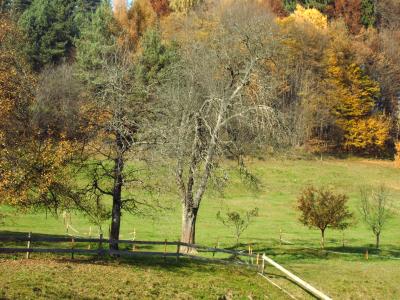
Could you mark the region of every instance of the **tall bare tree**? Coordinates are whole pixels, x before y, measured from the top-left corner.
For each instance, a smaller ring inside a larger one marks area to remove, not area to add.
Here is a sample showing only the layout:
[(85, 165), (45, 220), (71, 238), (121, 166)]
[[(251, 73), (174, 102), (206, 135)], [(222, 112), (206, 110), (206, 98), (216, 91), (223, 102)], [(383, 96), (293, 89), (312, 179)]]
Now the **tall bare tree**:
[[(169, 155), (176, 161), (175, 174), (182, 206), (182, 227), (181, 242), (195, 243), (196, 222), (200, 206), (210, 178), (213, 174), (227, 147), (234, 147), (237, 142), (260, 145), (275, 138), (277, 134), (282, 133), (283, 127), (280, 121), (280, 115), (275, 106), (277, 101), (276, 88), (279, 84), (276, 76), (276, 67), (274, 60), (281, 50), (278, 34), (272, 17), (261, 10), (254, 4), (242, 1), (223, 7), (218, 7), (203, 19), (202, 24), (212, 24), (210, 33), (205, 36), (201, 28), (197, 31), (187, 30), (189, 37), (181, 50), (181, 59), (176, 68), (177, 75), (162, 92), (169, 97), (168, 128), (169, 132), (168, 147)], [(193, 17), (193, 23), (188, 25), (189, 29), (200, 23)], [(237, 134), (246, 132), (246, 138), (236, 139)], [(246, 156), (248, 148), (242, 147), (247, 150), (241, 154)]]
[[(143, 188), (149, 188), (148, 182), (143, 177), (146, 172), (139, 160), (143, 158), (144, 148), (154, 140), (152, 123), (156, 115), (154, 107), (154, 97), (149, 96), (149, 89), (144, 89), (154, 82), (144, 82), (138, 74), (139, 61), (130, 48), (119, 42), (120, 29), (112, 14), (111, 7), (107, 4), (102, 4), (82, 31), (82, 36), (77, 44), (77, 59), (81, 77), (88, 87), (88, 100), (84, 110), (89, 119), (88, 126), (91, 137), (90, 141), (86, 147), (88, 158), (85, 168), (87, 176), (89, 182), (83, 192), (97, 203), (102, 199), (112, 198), (112, 204), (110, 234), (110, 249), (118, 249), (118, 245), (115, 241), (119, 239), (122, 210), (136, 214), (143, 205), (147, 206), (143, 198), (139, 198), (136, 191)], [(141, 77), (146, 73), (146, 69), (142, 68), (140, 73)], [(136, 160), (136, 164), (127, 162)]]

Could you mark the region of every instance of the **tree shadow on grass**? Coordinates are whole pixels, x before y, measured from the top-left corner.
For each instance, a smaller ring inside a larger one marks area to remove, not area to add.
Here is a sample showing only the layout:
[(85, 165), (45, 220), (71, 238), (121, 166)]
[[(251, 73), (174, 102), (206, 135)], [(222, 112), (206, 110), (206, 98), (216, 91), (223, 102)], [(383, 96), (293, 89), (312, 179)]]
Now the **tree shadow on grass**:
[(400, 252), (396, 246), (390, 245), (385, 245), (385, 248), (378, 249), (372, 245), (364, 245), (366, 246), (349, 247), (351, 246), (339, 247), (329, 247), (325, 249), (328, 251), (332, 251), (336, 253), (347, 254), (362, 255), (366, 255), (367, 250), (368, 251), (368, 255), (373, 255), (382, 256), (383, 258), (388, 256), (396, 258), (400, 258)]
[[(37, 238), (67, 238), (71, 240), (71, 242), (56, 242), (34, 241), (31, 243), (32, 247), (36, 247), (61, 248), (65, 247), (70, 248), (71, 244), (73, 238), (80, 238), (81, 236), (53, 234), (49, 234), (37, 233), (32, 232), (30, 237)], [(6, 237), (27, 238), (29, 233), (27, 232), (0, 231), (0, 237)], [(0, 241), (0, 247), (26, 246), (27, 241)], [(74, 247), (80, 249), (87, 249), (89, 245), (94, 249), (96, 249), (98, 245), (97, 243), (79, 242), (80, 243), (75, 243)], [(135, 247), (138, 251), (149, 250), (153, 250), (157, 247), (153, 245), (135, 245)], [(133, 244), (126, 244), (120, 243), (120, 250), (132, 250)], [(103, 242), (103, 248), (106, 248), (108, 244), (107, 242)], [(99, 238), (96, 236), (91, 236), (91, 238), (95, 239)], [(84, 238), (89, 238), (89, 236), (85, 236)]]

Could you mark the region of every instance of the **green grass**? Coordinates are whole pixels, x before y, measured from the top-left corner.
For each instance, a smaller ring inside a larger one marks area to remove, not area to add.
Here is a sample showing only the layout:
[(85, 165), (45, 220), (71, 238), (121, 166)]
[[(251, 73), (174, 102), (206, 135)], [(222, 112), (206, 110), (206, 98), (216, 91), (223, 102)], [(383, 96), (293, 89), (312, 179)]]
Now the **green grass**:
[[(400, 257), (400, 214), (396, 215), (388, 223), (382, 234), (381, 240), (382, 252), (373, 252), (374, 237), (371, 231), (363, 224), (358, 211), (360, 186), (385, 184), (389, 189), (398, 212), (400, 205), (400, 169), (396, 169), (389, 161), (350, 159), (343, 160), (332, 159), (323, 161), (317, 160), (273, 160), (249, 162), (249, 168), (261, 179), (260, 191), (249, 190), (240, 180), (237, 172), (230, 168), (232, 163), (224, 163), (231, 184), (222, 192), (213, 190), (206, 195), (200, 209), (196, 235), (197, 243), (213, 246), (218, 243), (222, 247), (231, 247), (235, 242), (230, 230), (221, 225), (215, 216), (220, 209), (245, 210), (258, 207), (260, 215), (241, 237), (242, 246), (251, 242), (256, 252), (264, 252), (303, 278), (329, 294), (341, 299), (391, 299), (400, 298), (400, 289), (397, 284), (400, 279), (400, 260), (396, 259)], [(298, 213), (295, 208), (296, 198), (304, 186), (309, 184), (331, 186), (336, 190), (347, 194), (350, 198), (349, 205), (358, 220), (356, 224), (345, 232), (345, 248), (342, 248), (342, 232), (327, 229), (326, 238), (326, 249), (350, 254), (333, 254), (318, 250), (320, 238), (319, 230), (305, 228), (298, 221)], [(143, 218), (126, 214), (122, 216), (122, 238), (132, 238), (131, 232), (135, 229), (137, 240), (178, 240), (180, 232), (180, 207), (177, 194), (169, 193), (161, 201), (173, 208), (160, 215), (157, 219)], [(1, 229), (4, 232), (32, 232), (63, 235), (65, 231), (62, 218), (47, 217), (43, 214), (27, 214), (8, 219)], [(72, 215), (72, 226), (79, 231), (79, 235), (87, 235), (90, 224), (79, 215)], [(279, 233), (282, 229), (284, 240), (290, 241), (293, 245), (279, 245)], [(279, 277), (279, 283), (292, 289), (293, 285)], [(370, 260), (365, 260), (364, 253), (368, 247), (370, 252)]]
[(281, 292), (265, 282), (262, 278), (254, 276), (254, 273), (242, 268), (189, 262), (176, 265), (172, 262), (137, 260), (133, 263), (128, 261), (118, 261), (108, 262), (82, 259), (72, 262), (68, 260), (44, 259), (18, 260), (0, 259), (0, 298), (11, 299), (221, 299), (225, 296), (231, 295), (236, 299), (246, 299), (250, 296), (254, 299), (265, 299), (264, 294), (271, 299), (277, 299), (282, 297)]

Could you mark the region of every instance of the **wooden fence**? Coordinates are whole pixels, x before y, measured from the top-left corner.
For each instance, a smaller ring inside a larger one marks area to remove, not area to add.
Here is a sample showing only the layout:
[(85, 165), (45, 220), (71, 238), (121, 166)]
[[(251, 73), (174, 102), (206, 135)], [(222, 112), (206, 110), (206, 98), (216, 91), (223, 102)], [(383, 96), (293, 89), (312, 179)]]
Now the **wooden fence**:
[[(175, 257), (178, 262), (181, 257), (187, 257), (195, 259), (210, 261), (216, 261), (225, 263), (229, 263), (232, 261), (199, 256), (187, 251), (182, 251), (182, 247), (194, 249), (198, 252), (205, 252), (212, 253), (214, 258), (215, 253), (220, 253), (229, 254), (236, 257), (244, 256), (249, 259), (248, 265), (255, 265), (260, 274), (267, 279), (264, 275), (265, 264), (269, 264), (283, 273), (295, 283), (306, 291), (313, 295), (318, 299), (331, 300), (329, 297), (289, 271), (264, 254), (254, 254), (250, 245), (248, 252), (216, 248), (193, 244), (184, 243), (179, 241), (150, 241), (128, 240), (119, 240), (105, 239), (101, 234), (99, 238), (63, 237), (52, 237), (34, 236), (30, 233), (26, 236), (18, 236), (0, 235), (0, 242), (27, 242), (26, 247), (0, 247), (0, 253), (26, 253), (26, 257), (29, 258), (31, 253), (66, 253), (71, 254), (71, 258), (74, 258), (74, 254), (92, 254), (100, 256), (108, 255), (113, 256), (157, 256), (166, 258), (169, 257)], [(53, 243), (70, 243), (70, 248), (44, 248), (32, 247), (34, 243), (40, 242)], [(103, 245), (112, 243), (125, 244), (131, 245), (131, 251), (127, 250), (121, 250), (105, 249)], [(140, 251), (134, 250), (136, 245), (144, 245), (163, 246), (163, 251)], [(80, 249), (76, 247), (76, 243), (93, 243), (97, 244), (97, 249)], [(172, 252), (167, 251), (167, 246), (176, 246), (176, 251)], [(234, 263), (246, 264), (245, 262), (241, 262), (235, 261)]]
[[(151, 241), (129, 240), (115, 240), (103, 238), (101, 234), (99, 238), (64, 237), (54, 237), (32, 236), (30, 233), (26, 236), (18, 236), (0, 235), (0, 242), (11, 242), (15, 243), (22, 242), (27, 242), (26, 248), (20, 247), (4, 247), (0, 248), (0, 253), (26, 253), (28, 259), (30, 253), (70, 253), (73, 257), (73, 254), (93, 254), (101, 256), (107, 255), (132, 256), (151, 256), (174, 257), (178, 260), (182, 256), (201, 259), (208, 259), (208, 258), (190, 254), (182, 251), (182, 247), (194, 249), (198, 252), (202, 252), (217, 253), (223, 253), (238, 256), (253, 257), (253, 255), (243, 252), (217, 248), (203, 246), (201, 245), (184, 243), (179, 241)], [(71, 248), (51, 248), (33, 247), (35, 243), (69, 243)], [(164, 251), (144, 251), (134, 250), (137, 245), (142, 245), (163, 246)], [(112, 243), (131, 245), (132, 251), (128, 250), (115, 250), (106, 248), (103, 246)], [(97, 249), (81, 249), (76, 247), (77, 243), (92, 243), (97, 244)], [(167, 251), (167, 246), (176, 246), (176, 251), (172, 252)]]

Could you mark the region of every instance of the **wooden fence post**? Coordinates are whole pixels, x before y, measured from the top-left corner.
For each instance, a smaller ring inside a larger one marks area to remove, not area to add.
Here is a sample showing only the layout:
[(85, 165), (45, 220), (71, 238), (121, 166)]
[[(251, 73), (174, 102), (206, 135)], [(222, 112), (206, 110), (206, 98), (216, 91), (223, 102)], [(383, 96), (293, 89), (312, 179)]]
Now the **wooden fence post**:
[(177, 248), (176, 257), (177, 262), (179, 262), (180, 254), (180, 243), (178, 240), (177, 244)]
[(73, 237), (72, 236), (71, 243), (71, 251), (72, 249), (71, 255), (71, 259), (74, 259), (74, 255), (75, 241)]
[(280, 228), (279, 242), (279, 245), (282, 246), (282, 229)]
[[(217, 244), (216, 242), (215, 248), (218, 249), (219, 247), (219, 236), (217, 239)], [(215, 257), (216, 251), (213, 251), (213, 257)]]
[[(136, 237), (136, 230), (134, 226), (133, 235), (132, 241), (135, 241)], [(136, 249), (135, 243), (133, 243), (132, 246), (132, 251), (134, 252)]]
[(248, 253), (250, 257), (249, 258), (249, 263), (252, 264), (253, 264), (252, 252), (252, 248), (251, 244), (249, 244), (248, 249)]
[(164, 261), (166, 261), (166, 257), (167, 247), (167, 239), (165, 239), (164, 250)]
[[(89, 240), (91, 238), (92, 228), (90, 225), (89, 230), (89, 235), (88, 233)], [(91, 249), (91, 245), (89, 242), (88, 249), (89, 251)]]
[(265, 253), (263, 253), (262, 259), (261, 270), (261, 274), (264, 274), (265, 264), (265, 258), (264, 260)]
[(367, 248), (365, 254), (365, 259), (368, 260), (369, 259), (369, 255), (368, 250)]
[(259, 261), (259, 253), (257, 253), (256, 256), (256, 263), (258, 269)]
[[(29, 232), (28, 235), (27, 249), (30, 249), (31, 245), (31, 232)], [(26, 253), (26, 258), (29, 259), (30, 257), (30, 253), (28, 250)]]
[(102, 247), (103, 233), (100, 233), (98, 246), (99, 256), (102, 256)]

